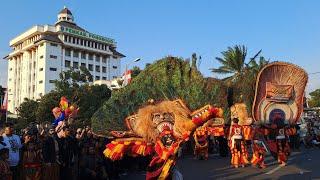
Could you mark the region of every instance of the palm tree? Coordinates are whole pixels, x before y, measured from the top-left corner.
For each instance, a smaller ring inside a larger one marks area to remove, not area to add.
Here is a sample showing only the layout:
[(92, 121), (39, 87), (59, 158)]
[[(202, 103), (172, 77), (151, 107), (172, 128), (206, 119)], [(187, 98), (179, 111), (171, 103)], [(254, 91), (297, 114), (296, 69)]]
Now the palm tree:
[(210, 70), (214, 73), (223, 74), (233, 74), (225, 79), (231, 79), (235, 80), (236, 79), (244, 73), (246, 67), (245, 62), (245, 61), (247, 54), (247, 48), (244, 46), (237, 45), (233, 47), (228, 47), (228, 50), (222, 52), (222, 57), (216, 57), (217, 61), (223, 65), (218, 68), (213, 68)]
[(247, 65), (247, 71), (243, 77), (242, 82), (248, 82), (244, 84), (240, 81), (239, 85), (242, 90), (243, 94), (247, 100), (248, 104), (248, 107), (251, 107), (252, 102), (253, 103), (255, 92), (256, 84), (256, 80), (257, 76), (261, 69), (269, 63), (269, 60), (267, 60), (262, 56), (260, 56), (259, 61), (257, 61), (254, 59), (250, 60), (250, 61)]
[[(222, 65), (218, 68), (213, 68), (210, 70), (214, 73), (223, 74), (232, 74), (223, 79), (222, 79), (228, 87), (228, 93), (232, 98), (234, 89), (238, 91), (237, 96), (238, 101), (246, 101), (249, 105), (251, 102), (252, 96), (254, 96), (254, 91), (255, 79), (257, 74), (260, 70), (267, 62), (264, 58), (260, 56), (260, 61), (256, 63), (256, 58), (261, 54), (262, 50), (258, 51), (252, 58), (250, 58), (248, 63), (246, 63), (247, 53), (247, 48), (242, 45), (237, 45), (233, 47), (228, 47), (227, 50), (222, 52), (222, 57), (216, 57), (216, 60)], [(233, 98), (229, 99), (229, 106), (233, 104)], [(242, 83), (246, 81), (248, 83)]]
[(248, 68), (254, 73), (258, 73), (263, 67), (269, 63), (269, 60), (267, 60), (262, 56), (261, 55), (258, 62), (254, 59), (251, 60), (248, 64)]

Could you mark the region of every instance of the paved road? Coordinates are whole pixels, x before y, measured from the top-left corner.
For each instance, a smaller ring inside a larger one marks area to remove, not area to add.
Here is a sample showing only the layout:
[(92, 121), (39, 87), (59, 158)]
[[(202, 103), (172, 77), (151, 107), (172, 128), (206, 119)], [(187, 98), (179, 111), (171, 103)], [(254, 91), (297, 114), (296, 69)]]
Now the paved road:
[[(230, 157), (223, 158), (219, 156), (215, 155), (211, 155), (208, 161), (200, 160), (195, 160), (192, 156), (188, 156), (178, 161), (178, 167), (183, 175), (185, 180), (225, 179), (289, 179), (287, 180), (296, 179), (302, 180), (305, 179), (320, 179), (320, 148), (315, 148), (313, 149), (304, 149), (300, 152), (293, 152), (290, 157), (287, 166), (283, 167), (278, 166), (274, 160), (271, 156), (266, 156), (267, 169), (262, 169), (254, 168), (250, 166), (249, 167), (234, 169), (230, 167)], [(145, 179), (145, 172), (136, 172), (134, 173), (130, 173), (125, 176), (121, 176), (121, 179), (127, 180), (134, 180)]]

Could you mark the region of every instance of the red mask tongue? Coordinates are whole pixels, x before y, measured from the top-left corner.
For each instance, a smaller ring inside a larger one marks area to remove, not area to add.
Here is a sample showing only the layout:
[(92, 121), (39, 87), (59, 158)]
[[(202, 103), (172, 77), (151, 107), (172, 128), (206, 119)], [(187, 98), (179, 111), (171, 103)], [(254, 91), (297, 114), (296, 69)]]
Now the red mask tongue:
[(162, 131), (166, 131), (164, 130), (170, 131), (170, 127), (168, 125), (164, 125)]

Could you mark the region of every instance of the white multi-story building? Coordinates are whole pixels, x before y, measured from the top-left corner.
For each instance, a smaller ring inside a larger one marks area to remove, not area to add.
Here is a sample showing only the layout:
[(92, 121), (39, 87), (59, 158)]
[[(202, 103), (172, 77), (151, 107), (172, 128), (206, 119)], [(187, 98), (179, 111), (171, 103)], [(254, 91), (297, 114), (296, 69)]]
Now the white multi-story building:
[(113, 39), (91, 33), (80, 27), (74, 22), (74, 18), (69, 9), (65, 8), (59, 12), (57, 22), (53, 25), (37, 25), (16, 37), (9, 42), (10, 46), (14, 49), (9, 55), (5, 57), (8, 61), (8, 111), (15, 113), (16, 108), (24, 101), (24, 98), (33, 99), (38, 99), (43, 95), (51, 91), (54, 87), (53, 81), (59, 78), (59, 73), (72, 67), (77, 70), (80, 66), (85, 66), (93, 76), (93, 80), (110, 80), (120, 76), (120, 59), (125, 56), (116, 50), (117, 44)]

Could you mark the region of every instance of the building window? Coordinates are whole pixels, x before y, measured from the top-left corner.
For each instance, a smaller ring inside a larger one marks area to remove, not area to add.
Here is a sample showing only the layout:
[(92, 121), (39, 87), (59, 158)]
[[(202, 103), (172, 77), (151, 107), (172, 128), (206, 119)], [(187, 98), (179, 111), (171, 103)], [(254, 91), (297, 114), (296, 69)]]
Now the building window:
[(41, 60), (43, 57), (43, 55), (41, 55), (40, 58)]
[(40, 79), (39, 84), (42, 84), (44, 82), (41, 80)]
[(81, 67), (86, 67), (86, 64), (85, 63), (81, 63)]
[(85, 40), (81, 39), (80, 41), (80, 45), (83, 45), (83, 41)]
[(106, 73), (106, 67), (102, 66), (102, 72), (105, 73)]
[(70, 67), (71, 63), (69, 60), (65, 60), (65, 67)]
[(68, 36), (68, 42), (71, 43), (71, 36)]
[(106, 63), (106, 58), (107, 60), (106, 56), (103, 56), (102, 59), (102, 63)]
[(9, 78), (9, 81), (11, 81), (11, 78)]
[(102, 77), (103, 80), (106, 80), (106, 77)]
[(54, 83), (56, 81), (54, 80), (49, 80), (49, 83)]
[(113, 76), (114, 79), (118, 77), (117, 76)]
[(76, 37), (75, 39), (75, 37), (71, 38), (73, 39), (72, 43), (75, 44)]
[(50, 55), (50, 58), (55, 59), (57, 59), (57, 56), (53, 55)]
[(41, 43), (40, 46), (41, 47), (45, 44)]
[(100, 56), (98, 54), (95, 58), (96, 62), (100, 62)]
[(95, 80), (100, 80), (100, 76), (95, 76)]
[(96, 72), (100, 72), (100, 66), (96, 65), (95, 68)]
[(117, 69), (117, 66), (113, 66), (112, 65), (113, 69)]
[(10, 68), (10, 71), (12, 71), (12, 68)]
[(57, 68), (49, 68), (50, 71), (57, 71)]
[(71, 55), (71, 51), (69, 49), (65, 49), (65, 56), (69, 56), (70, 58)]
[(43, 71), (43, 68), (40, 68), (39, 71)]
[(79, 56), (79, 52), (78, 51), (74, 51), (73, 53), (73, 57), (74, 57), (78, 58)]
[(91, 60), (93, 60), (93, 54), (89, 54), (89, 55), (88, 59)]
[(51, 46), (57, 47), (57, 44), (53, 43), (50, 43)]
[(81, 54), (81, 59), (86, 59), (86, 54), (87, 53), (83, 52)]
[(93, 71), (93, 66), (94, 65), (90, 64), (88, 66), (89, 71)]
[(64, 41), (67, 42), (68, 36), (66, 35), (64, 35)]
[(73, 62), (73, 68), (78, 69), (79, 67), (79, 63), (77, 62)]

